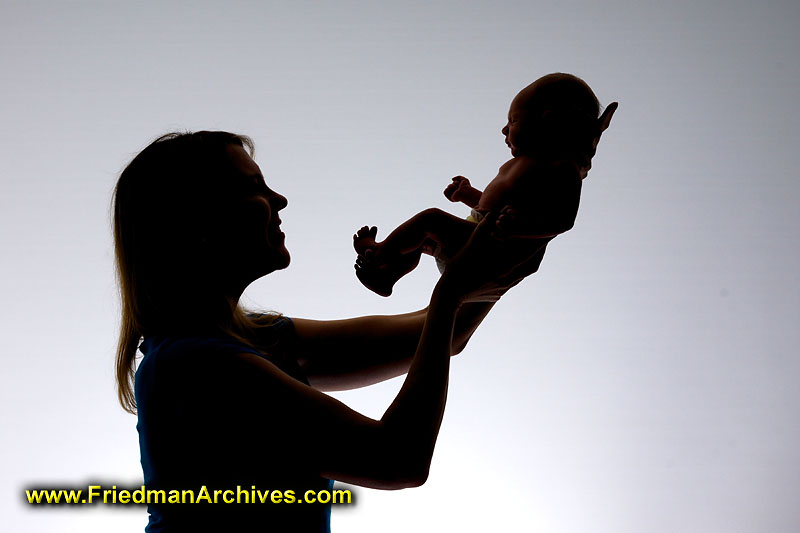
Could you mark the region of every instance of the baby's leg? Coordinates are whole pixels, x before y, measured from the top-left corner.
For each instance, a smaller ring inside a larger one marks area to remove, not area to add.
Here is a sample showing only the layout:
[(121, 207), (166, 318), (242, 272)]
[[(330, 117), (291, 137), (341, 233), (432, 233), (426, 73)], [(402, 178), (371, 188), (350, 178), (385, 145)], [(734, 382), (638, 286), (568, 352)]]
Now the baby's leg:
[(383, 296), (389, 296), (395, 283), (406, 274), (416, 268), (422, 253), (432, 254), (439, 247), (448, 254), (453, 254), (459, 250), (468, 239), (475, 227), (474, 223), (461, 219), (439, 209), (433, 208), (424, 210), (399, 226), (381, 243), (375, 241), (377, 228), (362, 227), (354, 236), (354, 247), (359, 255), (355, 266), (357, 276), (366, 287)]

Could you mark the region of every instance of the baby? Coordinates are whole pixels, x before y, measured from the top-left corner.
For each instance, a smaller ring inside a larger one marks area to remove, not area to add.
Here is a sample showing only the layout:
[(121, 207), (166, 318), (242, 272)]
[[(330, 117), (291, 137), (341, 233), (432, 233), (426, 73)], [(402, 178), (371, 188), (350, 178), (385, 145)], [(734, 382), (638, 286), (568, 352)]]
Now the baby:
[(463, 203), (473, 209), (469, 217), (462, 219), (435, 208), (422, 211), (398, 227), (381, 242), (376, 242), (377, 228), (362, 227), (354, 236), (354, 247), (358, 255), (355, 267), (358, 278), (366, 287), (382, 296), (389, 296), (396, 281), (416, 267), (423, 253), (434, 256), (441, 271), (468, 240), (477, 223), (491, 211), (496, 217), (493, 233), (497, 238), (513, 241), (520, 252), (519, 265), (527, 276), (537, 270), (548, 241), (573, 227), (577, 214), (582, 181), (587, 175), (602, 132), (607, 129), (618, 103), (611, 103), (598, 118), (600, 106), (596, 96), (584, 81), (570, 74), (554, 73), (540, 78), (522, 90), (511, 102), (507, 124), (501, 129), (513, 157), (500, 167), (498, 174), (482, 192), (472, 186), (467, 178), (457, 175), (443, 192), (450, 201)]

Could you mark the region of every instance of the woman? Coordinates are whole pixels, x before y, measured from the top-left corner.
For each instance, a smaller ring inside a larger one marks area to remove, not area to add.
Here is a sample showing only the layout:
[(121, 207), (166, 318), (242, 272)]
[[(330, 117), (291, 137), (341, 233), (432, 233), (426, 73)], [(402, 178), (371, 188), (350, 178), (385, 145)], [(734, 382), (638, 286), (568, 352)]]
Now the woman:
[[(127, 411), (137, 413), (142, 465), (148, 490), (214, 490), (291, 490), (298, 501), (309, 490), (325, 490), (336, 480), (362, 486), (389, 489), (417, 486), (425, 482), (445, 404), (450, 354), (459, 352), (498, 297), (511, 285), (485, 281), (498, 277), (497, 249), (482, 224), (461, 255), (455, 258), (435, 287), (428, 309), (409, 314), (326, 321), (246, 314), (237, 302), (250, 282), (290, 264), (278, 215), (288, 201), (268, 187), (252, 156), (253, 146), (249, 138), (222, 131), (163, 135), (137, 155), (120, 176), (114, 196), (114, 232), (122, 306), (121, 332), (117, 357), (117, 379), (120, 402)], [(329, 531), (329, 507), (316, 504), (181, 504), (150, 501), (148, 531)], [(319, 391), (365, 386), (408, 372), (398, 396), (380, 420), (367, 418)], [(137, 346), (145, 355), (135, 372)], [(488, 265), (480, 259), (487, 254), (496, 258)]]

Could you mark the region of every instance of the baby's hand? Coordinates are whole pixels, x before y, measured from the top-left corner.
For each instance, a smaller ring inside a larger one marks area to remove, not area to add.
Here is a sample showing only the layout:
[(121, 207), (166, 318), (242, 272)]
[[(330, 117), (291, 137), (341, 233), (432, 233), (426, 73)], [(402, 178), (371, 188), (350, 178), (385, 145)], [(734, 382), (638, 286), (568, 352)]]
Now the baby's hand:
[(452, 202), (461, 202), (464, 198), (464, 193), (472, 188), (470, 182), (466, 177), (460, 176), (452, 177), (452, 183), (448, 185), (444, 191), (446, 198)]

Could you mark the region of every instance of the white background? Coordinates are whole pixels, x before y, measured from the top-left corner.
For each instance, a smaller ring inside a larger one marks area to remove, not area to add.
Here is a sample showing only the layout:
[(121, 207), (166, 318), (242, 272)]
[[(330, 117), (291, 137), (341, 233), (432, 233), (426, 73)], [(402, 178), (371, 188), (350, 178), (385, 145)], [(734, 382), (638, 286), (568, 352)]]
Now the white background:
[[(575, 229), (552, 242), (540, 272), (501, 301), (453, 367), (447, 412), (426, 486), (394, 493), (359, 489), (356, 507), (334, 509), (333, 531), (718, 532), (800, 531), (800, 483), (798, 362), (800, 186), (796, 174), (800, 116), (797, 100), (800, 5), (795, 2), (459, 2), (228, 2), (33, 2), (0, 3), (0, 188), (2, 330), (0, 507), (5, 531), (142, 531), (147, 519), (143, 508), (32, 508), (23, 503), (23, 488), (43, 484), (79, 486), (91, 479), (135, 484), (141, 477), (135, 420), (116, 403), (112, 370), (118, 315), (108, 208), (116, 176), (133, 155), (159, 134), (176, 129), (224, 129), (252, 135), (267, 183), (290, 199), (282, 218), (293, 265), (250, 286), (245, 303), (295, 316), (326, 318), (408, 311), (425, 306), (437, 272), (429, 259), (385, 300), (361, 287), (352, 272), (351, 234), (363, 224), (378, 225), (382, 235), (420, 209), (436, 205), (466, 216), (465, 208), (448, 204), (440, 193), (453, 175), (464, 174), (482, 188), (509, 156), (499, 131), (515, 92), (543, 74), (561, 70), (582, 76), (605, 104), (618, 99), (620, 107), (598, 150)], [(397, 381), (338, 396), (369, 416), (380, 417), (401, 384)]]

